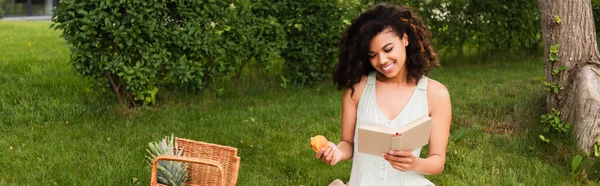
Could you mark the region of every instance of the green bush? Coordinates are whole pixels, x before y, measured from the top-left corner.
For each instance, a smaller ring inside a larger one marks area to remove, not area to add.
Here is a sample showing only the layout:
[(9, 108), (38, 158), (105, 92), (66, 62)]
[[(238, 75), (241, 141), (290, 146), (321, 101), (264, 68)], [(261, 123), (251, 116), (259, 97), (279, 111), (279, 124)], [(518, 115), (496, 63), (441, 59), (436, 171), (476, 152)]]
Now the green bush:
[(148, 1), (102, 0), (80, 2), (72, 0), (62, 0), (53, 14), (54, 29), (63, 29), (63, 36), (72, 47), (71, 63), (74, 69), (103, 90), (112, 90), (121, 103), (129, 103), (133, 105), (154, 103), (159, 90), (166, 87), (185, 87), (204, 88), (209, 83), (222, 78), (228, 78), (233, 75), (239, 76), (242, 70), (251, 62), (262, 69), (268, 69), (273, 65), (272, 58), (281, 57), (285, 60), (286, 70), (282, 73), (296, 84), (313, 84), (329, 77), (336, 60), (339, 38), (344, 27), (358, 11), (359, 4), (355, 1), (328, 0), (324, 1), (281, 1), (209, 0), (204, 1), (184, 0), (152, 0)]
[[(428, 1), (416, 0), (395, 0), (390, 2), (401, 5), (407, 5), (412, 7), (421, 15), (433, 34), (433, 41), (437, 49), (451, 51), (462, 52), (464, 48), (474, 48), (480, 53), (495, 53), (499, 51), (522, 50), (522, 49), (531, 50), (536, 49), (541, 41), (541, 30), (539, 16), (538, 2), (534, 0), (519, 1), (501, 0), (490, 1), (472, 0), (432, 0)], [(381, 0), (361, 0), (365, 4), (375, 4), (381, 2)]]
[(243, 20), (250, 28), (254, 33), (251, 39), (251, 43), (250, 48), (253, 60), (248, 61), (244, 61), (239, 69), (237, 69), (236, 76), (239, 77), (241, 71), (253, 62), (253, 67), (266, 71), (273, 67), (275, 62), (274, 58), (280, 58), (280, 52), (286, 48), (288, 43), (287, 40), (287, 35), (281, 22), (278, 17), (268, 13), (278, 8), (276, 7), (271, 7), (276, 3), (271, 3), (271, 1), (253, 0), (248, 2), (251, 7), (250, 11), (252, 16), (244, 17)]
[(344, 28), (349, 24), (354, 16), (358, 13), (357, 4), (354, 4), (350, 1), (329, 0), (325, 1), (288, 1), (278, 7), (287, 8), (286, 12), (295, 12), (292, 14), (282, 14), (281, 20), (285, 20), (284, 25), (288, 35), (289, 47), (284, 50), (281, 55), (286, 61), (288, 79), (293, 83), (298, 84), (313, 84), (321, 81), (331, 76), (334, 66), (337, 61), (338, 57), (339, 42)]
[[(282, 58), (285, 64), (282, 74), (282, 81), (297, 84), (314, 84), (330, 77), (333, 67), (337, 60), (338, 44), (343, 29), (360, 11), (375, 4), (379, 0), (355, 0), (345, 1), (335, 0), (311, 1), (279, 0), (275, 1), (257, 0), (206, 0), (202, 1), (186, 0), (152, 0), (148, 1), (100, 0), (81, 2), (70, 0), (62, 0), (55, 10), (53, 18), (54, 28), (64, 30), (63, 36), (72, 47), (71, 63), (74, 69), (103, 90), (112, 90), (117, 96), (121, 103), (129, 103), (133, 105), (153, 103), (160, 88), (183, 87), (204, 88), (208, 84), (222, 78), (237, 77), (249, 64), (262, 70), (271, 68), (274, 64), (274, 58)], [(475, 48), (480, 52), (535, 48), (540, 41), (539, 21), (536, 1), (530, 0), (517, 4), (511, 1), (476, 1), (470, 0), (442, 1), (398, 0), (393, 3), (412, 6), (425, 20), (434, 34), (434, 42), (438, 49), (461, 51), (464, 47)], [(598, 1), (594, 0), (595, 8)]]
[(4, 17), (4, 12), (7, 7), (6, 8), (7, 0), (0, 0), (0, 19)]
[(227, 77), (240, 68), (254, 56), (263, 59), (270, 54), (278, 52), (279, 46), (273, 46), (271, 42), (257, 35), (270, 32), (259, 25), (269, 21), (253, 17), (249, 2), (244, 0), (212, 0), (206, 1), (184, 0), (114, 1), (108, 0), (86, 1), (62, 0), (57, 7), (53, 16), (54, 28), (63, 30), (63, 36), (71, 46), (71, 63), (75, 71), (88, 78), (103, 90), (112, 90), (117, 96), (120, 102), (133, 105), (154, 103), (158, 89), (171, 85), (202, 88), (215, 79)]
[(358, 12), (360, 5), (357, 1), (343, 1), (335, 0), (313, 1), (280, 0), (278, 1), (256, 1), (258, 6), (255, 11), (257, 15), (276, 18), (283, 27), (286, 35), (287, 45), (281, 52), (281, 56), (285, 61), (286, 69), (285, 73), (286, 79), (290, 81), (294, 84), (314, 84), (330, 77), (333, 71), (333, 67), (337, 61), (337, 53), (342, 32), (345, 27)]
[(508, 0), (500, 0), (498, 1), (473, 1), (468, 5), (467, 12), (471, 19), (468, 19), (474, 24), (468, 24), (468, 28), (473, 31), (472, 37), (468, 38), (470, 42), (474, 44), (481, 51), (488, 53), (492, 53), (504, 50), (536, 49), (541, 41), (541, 29), (539, 16), (538, 1), (532, 0), (521, 1), (517, 2)]

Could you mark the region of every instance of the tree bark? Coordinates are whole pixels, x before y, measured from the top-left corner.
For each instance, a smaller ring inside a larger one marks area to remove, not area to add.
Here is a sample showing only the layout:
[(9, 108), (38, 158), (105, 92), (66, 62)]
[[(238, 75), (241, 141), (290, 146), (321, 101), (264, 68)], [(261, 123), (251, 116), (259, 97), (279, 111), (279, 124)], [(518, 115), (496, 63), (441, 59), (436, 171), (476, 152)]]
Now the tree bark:
[(107, 78), (108, 79), (111, 86), (111, 90), (113, 90), (113, 92), (116, 96), (119, 104), (123, 104), (124, 103), (123, 99), (123, 95), (120, 93), (121, 83), (117, 84), (114, 77), (116, 77), (112, 72), (108, 71), (105, 74)]
[[(555, 93), (551, 92), (547, 98), (547, 109), (555, 108), (561, 112), (560, 119), (573, 125), (573, 133), (577, 137), (578, 147), (588, 153), (593, 146), (595, 138), (600, 138), (600, 57), (597, 46), (596, 35), (593, 19), (591, 1), (587, 0), (539, 0), (540, 16), (545, 55), (545, 73), (547, 81), (556, 83), (564, 88)], [(556, 44), (560, 45), (557, 55), (559, 61), (551, 61), (548, 56), (550, 55), (550, 47)], [(552, 71), (564, 65), (567, 69), (553, 76)], [(561, 22), (557, 22), (556, 15), (560, 18)]]

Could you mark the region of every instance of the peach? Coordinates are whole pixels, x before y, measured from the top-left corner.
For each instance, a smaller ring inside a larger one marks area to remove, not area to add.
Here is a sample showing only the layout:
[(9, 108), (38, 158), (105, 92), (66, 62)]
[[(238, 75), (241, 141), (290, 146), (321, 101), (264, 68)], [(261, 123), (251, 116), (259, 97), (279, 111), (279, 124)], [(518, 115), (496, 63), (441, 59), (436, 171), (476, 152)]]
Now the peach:
[(325, 148), (328, 147), (329, 143), (327, 139), (327, 138), (322, 135), (317, 135), (315, 136), (310, 138), (310, 141), (312, 149), (316, 152), (319, 152), (321, 148)]

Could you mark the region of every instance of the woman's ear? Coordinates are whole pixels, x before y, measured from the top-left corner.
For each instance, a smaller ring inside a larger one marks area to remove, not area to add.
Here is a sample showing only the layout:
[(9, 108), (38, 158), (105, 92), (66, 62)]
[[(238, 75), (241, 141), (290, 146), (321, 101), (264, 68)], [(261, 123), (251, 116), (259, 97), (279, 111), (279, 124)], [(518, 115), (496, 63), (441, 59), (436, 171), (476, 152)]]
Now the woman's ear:
[(408, 36), (405, 34), (407, 33), (405, 33), (402, 38), (402, 43), (406, 46), (410, 45), (409, 44)]

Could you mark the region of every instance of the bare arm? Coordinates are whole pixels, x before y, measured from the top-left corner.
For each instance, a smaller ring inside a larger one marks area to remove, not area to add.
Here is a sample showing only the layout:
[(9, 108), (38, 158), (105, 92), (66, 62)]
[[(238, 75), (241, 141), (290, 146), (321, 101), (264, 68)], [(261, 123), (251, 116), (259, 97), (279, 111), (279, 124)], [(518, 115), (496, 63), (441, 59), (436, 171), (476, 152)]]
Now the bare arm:
[(426, 158), (417, 158), (414, 168), (414, 171), (419, 172), (423, 174), (430, 175), (440, 174), (444, 169), (446, 157), (446, 152), (449, 136), (452, 112), (451, 109), (451, 103), (449, 93), (445, 86), (435, 81), (431, 81), (430, 91), (428, 91), (428, 102), (430, 110), (430, 116), (432, 119), (432, 125), (429, 143), (429, 156)]
[(353, 100), (351, 94), (351, 92), (348, 88), (344, 93), (342, 100), (342, 107), (341, 140), (336, 147), (342, 152), (341, 160), (348, 160), (352, 158), (353, 154), (353, 145), (354, 133), (356, 124), (357, 104), (358, 106), (357, 99)]
[(427, 158), (414, 157), (411, 152), (405, 151), (394, 151), (382, 154), (385, 159), (396, 169), (402, 171), (413, 171), (428, 175), (432, 175), (439, 174), (443, 171), (446, 157), (446, 150), (448, 141), (451, 118), (451, 106), (449, 94), (446, 88), (441, 84), (435, 81), (430, 81), (428, 88), (428, 95), (429, 115), (432, 119), (432, 126), (429, 141), (429, 154)]
[(358, 102), (363, 90), (366, 83), (366, 75), (361, 80), (354, 88), (354, 95), (351, 89), (346, 89), (343, 94), (342, 99), (342, 111), (341, 134), (341, 140), (335, 147), (335, 151), (333, 148), (329, 147), (321, 152), (316, 153), (316, 158), (320, 158), (324, 162), (331, 165), (335, 165), (338, 161), (343, 160), (350, 160), (353, 156), (354, 130), (355, 132), (357, 112)]

